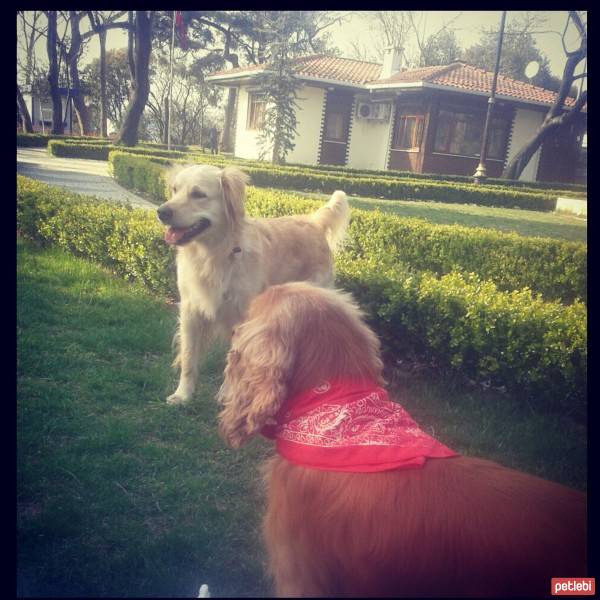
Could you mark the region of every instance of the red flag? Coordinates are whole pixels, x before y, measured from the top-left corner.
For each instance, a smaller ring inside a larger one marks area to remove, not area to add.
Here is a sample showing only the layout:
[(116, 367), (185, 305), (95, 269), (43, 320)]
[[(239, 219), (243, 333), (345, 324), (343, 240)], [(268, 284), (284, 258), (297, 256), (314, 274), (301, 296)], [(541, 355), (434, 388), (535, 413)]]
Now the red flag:
[(183, 50), (186, 50), (188, 46), (187, 27), (183, 20), (183, 16), (181, 11), (175, 11), (175, 22), (177, 34), (178, 39)]

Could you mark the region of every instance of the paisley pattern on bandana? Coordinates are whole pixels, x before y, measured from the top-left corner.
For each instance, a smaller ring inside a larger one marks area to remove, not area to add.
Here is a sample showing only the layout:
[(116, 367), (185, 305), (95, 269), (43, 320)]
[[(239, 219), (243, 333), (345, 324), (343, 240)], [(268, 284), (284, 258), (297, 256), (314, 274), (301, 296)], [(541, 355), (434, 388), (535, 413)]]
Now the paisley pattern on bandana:
[(423, 466), (427, 458), (443, 458), (458, 455), (424, 432), (401, 405), (388, 399), (387, 392), (382, 388), (370, 383), (341, 381), (335, 382), (326, 381), (318, 386), (287, 400), (275, 419), (276, 423), (263, 429), (263, 435), (276, 439), (277, 451), (289, 461), (306, 467), (330, 470), (362, 472), (380, 471), (401, 468), (418, 468)]

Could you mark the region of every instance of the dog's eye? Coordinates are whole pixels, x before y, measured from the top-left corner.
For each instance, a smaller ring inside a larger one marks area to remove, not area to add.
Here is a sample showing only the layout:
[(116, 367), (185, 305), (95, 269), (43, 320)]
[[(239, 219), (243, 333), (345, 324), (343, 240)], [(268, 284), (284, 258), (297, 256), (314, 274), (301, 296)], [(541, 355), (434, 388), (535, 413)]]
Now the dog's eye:
[(177, 190), (176, 186), (173, 186), (172, 189), (173, 194), (174, 194), (178, 191)]
[(198, 189), (197, 188), (193, 188), (190, 193), (190, 197), (198, 199), (205, 198), (208, 196), (205, 193)]

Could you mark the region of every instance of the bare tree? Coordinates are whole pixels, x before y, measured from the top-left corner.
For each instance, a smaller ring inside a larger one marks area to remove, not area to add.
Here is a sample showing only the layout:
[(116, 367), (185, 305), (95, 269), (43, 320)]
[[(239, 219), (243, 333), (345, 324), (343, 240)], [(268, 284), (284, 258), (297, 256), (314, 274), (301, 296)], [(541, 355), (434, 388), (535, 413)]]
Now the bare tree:
[[(40, 22), (44, 14), (40, 11), (31, 11), (26, 15), (25, 11), (19, 11), (17, 14), (17, 23), (19, 31), (18, 38), (19, 48), (24, 52), (24, 60), (18, 56), (17, 59), (17, 65), (19, 74), (27, 92), (31, 91), (31, 86), (34, 80), (36, 68), (36, 60), (35, 47), (38, 40), (44, 35), (44, 31)], [(17, 82), (17, 103), (23, 126), (23, 130), (28, 133), (33, 133), (33, 127), (30, 113), (21, 91), (19, 84)]]
[[(587, 28), (577, 11), (570, 11), (562, 36), (563, 49), (567, 58), (563, 72), (562, 81), (554, 102), (539, 128), (517, 153), (507, 165), (501, 177), (508, 179), (518, 179), (521, 174), (535, 153), (545, 140), (554, 135), (558, 135), (568, 127), (574, 123), (587, 103), (587, 90), (580, 89), (579, 94), (573, 106), (567, 109), (565, 103), (574, 82), (587, 76), (586, 71), (575, 76), (575, 71), (580, 63), (587, 59)], [(565, 40), (568, 28), (571, 21), (577, 30), (579, 38), (579, 47), (573, 50), (567, 49)]]
[(24, 53), (24, 59), (18, 56), (17, 59), (17, 64), (21, 77), (21, 83), (28, 87), (33, 83), (37, 65), (37, 59), (35, 49), (36, 44), (41, 37), (47, 35), (46, 26), (41, 22), (45, 14), (41, 11), (18, 11), (17, 16), (17, 22), (19, 31), (17, 39), (20, 50)]

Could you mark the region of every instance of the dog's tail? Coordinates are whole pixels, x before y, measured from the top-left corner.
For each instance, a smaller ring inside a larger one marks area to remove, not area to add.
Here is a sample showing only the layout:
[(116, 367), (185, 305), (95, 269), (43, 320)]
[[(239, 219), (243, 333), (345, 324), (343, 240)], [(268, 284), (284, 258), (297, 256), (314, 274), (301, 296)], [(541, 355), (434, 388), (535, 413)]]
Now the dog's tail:
[(349, 222), (350, 216), (350, 210), (346, 194), (342, 191), (337, 190), (333, 193), (327, 204), (319, 209), (311, 215), (314, 221), (324, 230), (327, 241), (332, 251), (334, 251), (340, 247), (344, 239)]

